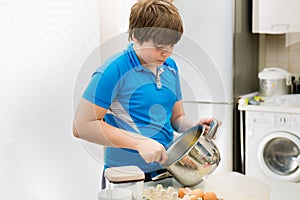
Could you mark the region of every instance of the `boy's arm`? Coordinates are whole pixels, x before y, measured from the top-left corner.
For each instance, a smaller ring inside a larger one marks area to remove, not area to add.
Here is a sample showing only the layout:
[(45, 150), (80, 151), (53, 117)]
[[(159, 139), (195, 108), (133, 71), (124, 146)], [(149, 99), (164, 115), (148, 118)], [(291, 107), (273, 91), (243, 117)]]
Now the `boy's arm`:
[(196, 125), (196, 123), (194, 123), (190, 120), (188, 118), (185, 114), (184, 111), (182, 101), (177, 101), (174, 106), (172, 112), (171, 122), (172, 124), (173, 129), (177, 132), (180, 133), (184, 132), (189, 129)]
[(205, 133), (203, 134), (207, 134), (208, 133), (210, 128), (209, 126), (210, 124), (213, 120), (213, 118), (203, 118), (196, 122), (193, 122), (185, 115), (183, 105), (181, 100), (176, 102), (173, 108), (172, 113), (171, 121), (173, 128), (176, 132), (181, 133), (186, 131), (194, 126), (198, 125), (196, 124), (205, 125)]
[(162, 163), (166, 162), (167, 158), (166, 151), (164, 147), (159, 143), (151, 139), (144, 136), (120, 129), (112, 126), (103, 121), (103, 119), (107, 111), (106, 109), (98, 106), (82, 98), (80, 101), (74, 117), (73, 126), (73, 132), (74, 136), (100, 145), (117, 147), (118, 148), (127, 148), (137, 150), (146, 162), (158, 162)]

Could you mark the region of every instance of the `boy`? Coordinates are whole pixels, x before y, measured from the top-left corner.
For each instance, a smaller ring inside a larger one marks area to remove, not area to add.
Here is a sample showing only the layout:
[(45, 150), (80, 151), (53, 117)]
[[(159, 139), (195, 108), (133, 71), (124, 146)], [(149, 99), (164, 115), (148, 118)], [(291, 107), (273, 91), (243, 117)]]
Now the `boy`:
[[(83, 95), (75, 114), (73, 130), (74, 136), (102, 145), (106, 146), (105, 157), (105, 168), (117, 166), (135, 165), (142, 169), (150, 179), (167, 159), (166, 148), (173, 140), (173, 131), (182, 132), (194, 126), (185, 116), (182, 104), (182, 98), (178, 70), (175, 62), (170, 56), (176, 43), (180, 40), (183, 33), (183, 27), (181, 18), (177, 9), (169, 0), (141, 0), (132, 6), (129, 22), (129, 40), (134, 42), (129, 44), (126, 50), (110, 58), (94, 73), (90, 82)], [(213, 119), (203, 119), (198, 123), (208, 125)]]

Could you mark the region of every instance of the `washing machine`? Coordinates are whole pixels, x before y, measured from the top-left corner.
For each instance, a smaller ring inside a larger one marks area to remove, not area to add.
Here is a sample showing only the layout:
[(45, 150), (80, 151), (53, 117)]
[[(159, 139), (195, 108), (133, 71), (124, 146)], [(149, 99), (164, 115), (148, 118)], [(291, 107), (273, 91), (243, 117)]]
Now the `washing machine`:
[[(293, 182), (300, 183), (300, 104), (300, 98), (293, 102), (294, 99), (289, 96), (285, 96), (277, 101), (270, 101), (260, 105), (244, 106), (245, 116), (245, 174), (251, 176), (262, 178), (270, 178)], [(289, 97), (289, 101), (285, 99)], [(281, 100), (285, 97), (284, 101)]]

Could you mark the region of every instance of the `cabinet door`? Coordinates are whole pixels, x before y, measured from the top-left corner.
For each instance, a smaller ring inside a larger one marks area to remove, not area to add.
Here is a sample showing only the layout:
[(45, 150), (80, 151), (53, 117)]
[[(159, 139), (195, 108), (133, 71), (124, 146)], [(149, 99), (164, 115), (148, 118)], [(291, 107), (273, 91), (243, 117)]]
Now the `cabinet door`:
[(252, 33), (266, 33), (275, 34), (295, 32), (300, 32), (300, 0), (253, 0), (253, 14)]

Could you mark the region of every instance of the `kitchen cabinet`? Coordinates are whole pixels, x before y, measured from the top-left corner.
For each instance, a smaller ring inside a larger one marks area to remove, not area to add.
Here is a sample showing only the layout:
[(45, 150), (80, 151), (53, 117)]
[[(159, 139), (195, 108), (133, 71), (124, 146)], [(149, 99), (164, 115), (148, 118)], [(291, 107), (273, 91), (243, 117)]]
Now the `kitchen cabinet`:
[(253, 7), (252, 32), (255, 33), (274, 34), (278, 34), (296, 32), (300, 32), (300, 14), (299, 10), (300, 6), (300, 0), (253, 0)]

